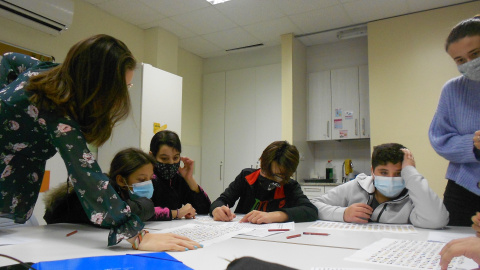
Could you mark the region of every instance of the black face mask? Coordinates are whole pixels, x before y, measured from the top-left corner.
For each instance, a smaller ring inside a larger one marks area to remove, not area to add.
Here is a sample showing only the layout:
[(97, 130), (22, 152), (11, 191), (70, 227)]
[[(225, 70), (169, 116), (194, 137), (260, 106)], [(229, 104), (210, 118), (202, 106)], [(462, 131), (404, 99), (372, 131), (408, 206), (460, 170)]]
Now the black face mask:
[(258, 179), (260, 186), (264, 189), (268, 191), (275, 190), (273, 189), (281, 187), (281, 184), (278, 183), (272, 180), (266, 178), (260, 175), (259, 175)]
[(180, 165), (180, 161), (177, 163), (170, 164), (158, 162), (155, 166), (154, 171), (155, 169), (155, 174), (161, 179), (172, 179), (177, 173), (179, 169)]

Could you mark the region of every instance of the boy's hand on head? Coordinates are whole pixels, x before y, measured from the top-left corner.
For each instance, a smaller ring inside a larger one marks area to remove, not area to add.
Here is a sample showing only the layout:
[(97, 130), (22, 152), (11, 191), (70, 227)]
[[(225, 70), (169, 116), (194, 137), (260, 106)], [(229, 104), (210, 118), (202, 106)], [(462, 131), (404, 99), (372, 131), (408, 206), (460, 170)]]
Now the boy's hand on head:
[(404, 156), (402, 164), (402, 169), (406, 167), (407, 166), (411, 166), (415, 167), (415, 161), (413, 155), (410, 150), (406, 149), (407, 148), (402, 148), (401, 150), (404, 154)]
[(225, 206), (217, 207), (212, 211), (213, 219), (216, 221), (230, 221), (232, 220), (237, 216), (231, 212), (230, 208), (224, 205)]
[(345, 212), (344, 213), (344, 217), (343, 217), (345, 222), (356, 223), (368, 223), (368, 220), (373, 212), (373, 210), (369, 205), (362, 203), (355, 203), (346, 208)]

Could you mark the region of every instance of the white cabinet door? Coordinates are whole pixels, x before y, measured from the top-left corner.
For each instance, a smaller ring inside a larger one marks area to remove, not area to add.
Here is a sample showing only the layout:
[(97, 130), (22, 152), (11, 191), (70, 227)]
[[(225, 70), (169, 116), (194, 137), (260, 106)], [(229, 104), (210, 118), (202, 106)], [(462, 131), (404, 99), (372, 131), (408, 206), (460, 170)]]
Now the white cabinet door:
[(359, 87), (360, 109), (360, 138), (370, 138), (370, 126), (369, 103), (369, 87), (368, 66), (366, 65), (359, 67)]
[(256, 97), (255, 93), (256, 85), (256, 74), (255, 69), (251, 68), (236, 70), (226, 72), (226, 88), (225, 111), (225, 174), (224, 187), (227, 187), (245, 167), (256, 167), (255, 156), (255, 125), (256, 127), (255, 119)]
[(312, 199), (320, 196), (324, 194), (325, 194), (325, 187), (323, 186), (301, 186), (301, 188), (305, 196), (306, 194), (307, 198)]
[(281, 106), (281, 64), (274, 64), (255, 68), (256, 77), (255, 96), (255, 152), (254, 157), (255, 167), (257, 164), (258, 160), (266, 147), (274, 141), (281, 140), (281, 131), (282, 127), (281, 122), (281, 117), (282, 113)]
[(204, 76), (203, 89), (203, 104), (202, 153), (201, 185), (207, 193), (212, 201), (216, 199), (224, 190), (223, 180), (224, 178), (224, 154), (225, 114), (225, 72), (209, 74)]
[(331, 133), (332, 107), (330, 79), (330, 71), (323, 71), (309, 74), (308, 79), (309, 86), (307, 100), (308, 107), (307, 124), (307, 141), (326, 140), (331, 140)]
[(359, 129), (359, 104), (358, 81), (358, 67), (353, 67), (351, 68), (339, 69), (331, 71), (332, 108), (333, 127), (332, 132), (332, 139), (336, 140), (341, 139), (351, 139), (360, 138)]

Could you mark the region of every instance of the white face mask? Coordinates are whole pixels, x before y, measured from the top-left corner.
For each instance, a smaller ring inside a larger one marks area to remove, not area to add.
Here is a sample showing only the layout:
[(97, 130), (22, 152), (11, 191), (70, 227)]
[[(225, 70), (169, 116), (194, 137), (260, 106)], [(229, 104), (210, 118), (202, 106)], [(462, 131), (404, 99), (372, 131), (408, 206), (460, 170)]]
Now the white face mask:
[(405, 187), (405, 181), (401, 178), (403, 177), (393, 177), (375, 176), (374, 174), (374, 185), (375, 187), (380, 193), (389, 198), (394, 198), (398, 196), (403, 190)]
[(480, 81), (480, 57), (458, 66), (457, 67), (460, 73), (467, 78), (471, 80), (478, 81)]

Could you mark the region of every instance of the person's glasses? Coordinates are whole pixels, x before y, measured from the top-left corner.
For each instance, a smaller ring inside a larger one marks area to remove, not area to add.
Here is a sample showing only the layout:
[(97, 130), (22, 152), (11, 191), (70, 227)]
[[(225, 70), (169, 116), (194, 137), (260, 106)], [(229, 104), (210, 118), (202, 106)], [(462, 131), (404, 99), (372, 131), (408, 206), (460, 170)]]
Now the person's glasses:
[(273, 182), (269, 183), (269, 186), (268, 184), (267, 190), (270, 191), (276, 188), (280, 188), (281, 186), (281, 184), (277, 182), (271, 181)]
[(129, 83), (128, 85), (127, 83), (127, 88), (130, 89), (133, 85), (133, 83)]

